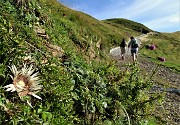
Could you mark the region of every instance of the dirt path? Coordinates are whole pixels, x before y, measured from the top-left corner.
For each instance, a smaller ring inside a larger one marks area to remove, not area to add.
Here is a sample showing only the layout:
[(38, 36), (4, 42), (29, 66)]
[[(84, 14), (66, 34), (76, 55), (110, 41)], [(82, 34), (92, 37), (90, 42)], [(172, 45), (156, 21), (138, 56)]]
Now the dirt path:
[[(164, 100), (162, 104), (158, 106), (157, 110), (156, 111), (156, 116), (160, 118), (164, 121), (166, 125), (180, 125), (180, 74), (178, 73), (176, 73), (166, 67), (160, 66), (154, 78), (154, 82), (153, 91), (163, 93), (165, 94)], [(138, 57), (139, 66), (142, 72), (151, 74), (153, 69), (155, 69), (157, 66), (158, 65), (141, 57)], [(126, 59), (125, 61), (120, 58), (117, 57), (119, 63), (120, 69), (121, 67), (122, 71), (125, 65), (123, 64), (132, 63), (131, 58), (126, 57)]]
[[(164, 100), (162, 104), (163, 105), (159, 105), (156, 111), (157, 116), (163, 118), (167, 125), (180, 125), (180, 74), (178, 73), (173, 72), (171, 69), (161, 66), (160, 66), (154, 78), (154, 81), (155, 83), (153, 88), (155, 91), (164, 92), (165, 96)], [(152, 68), (157, 67), (157, 64), (147, 60), (148, 59), (139, 58), (140, 66), (143, 69), (147, 72), (152, 72), (151, 69), (154, 69)]]
[[(172, 70), (162, 66), (160, 66), (154, 78), (154, 86), (152, 89), (155, 91), (163, 92), (165, 93), (165, 97), (163, 103), (160, 105), (158, 107), (156, 111), (156, 116), (162, 118), (166, 125), (180, 125), (180, 74), (172, 71)], [(111, 54), (113, 59), (118, 60), (120, 68), (123, 70), (123, 69), (127, 63), (132, 63), (132, 61), (131, 57), (129, 53), (126, 54), (125, 59), (126, 60), (121, 60), (120, 53), (120, 48), (117, 47), (112, 49), (110, 54)], [(158, 65), (144, 58), (140, 57), (138, 57), (138, 60), (139, 66), (142, 72), (147, 73), (152, 73), (152, 70), (156, 68), (157, 66)], [(143, 35), (138, 37), (136, 37), (140, 40), (149, 40), (145, 37), (147, 37), (147, 35)]]

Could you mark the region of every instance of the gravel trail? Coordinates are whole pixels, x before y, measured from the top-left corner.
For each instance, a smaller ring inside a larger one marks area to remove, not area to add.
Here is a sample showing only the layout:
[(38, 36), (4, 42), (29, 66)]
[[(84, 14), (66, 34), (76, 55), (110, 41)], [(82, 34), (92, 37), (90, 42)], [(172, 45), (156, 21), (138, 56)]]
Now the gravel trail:
[[(157, 116), (163, 118), (163, 119), (166, 123), (166, 125), (180, 125), (180, 73), (177, 73), (170, 69), (162, 66), (160, 66), (154, 78), (154, 82), (155, 84), (153, 88), (155, 92), (156, 91), (165, 92), (165, 98), (163, 102), (159, 107), (158, 105), (157, 113), (156, 111)], [(120, 53), (120, 47), (115, 47), (117, 48), (112, 48), (110, 52), (111, 57), (119, 62), (118, 66), (123, 70), (124, 67), (125, 69), (125, 64), (130, 63), (132, 63), (132, 60), (130, 55), (130, 51), (128, 48), (125, 56), (125, 60), (121, 60)], [(154, 68), (158, 65), (152, 62), (147, 59), (140, 57), (138, 57), (138, 61), (140, 69), (144, 72), (151, 73)], [(142, 39), (146, 39), (147, 35), (142, 35), (138, 37), (136, 37), (136, 38), (139, 44), (140, 45), (141, 45), (141, 41)]]

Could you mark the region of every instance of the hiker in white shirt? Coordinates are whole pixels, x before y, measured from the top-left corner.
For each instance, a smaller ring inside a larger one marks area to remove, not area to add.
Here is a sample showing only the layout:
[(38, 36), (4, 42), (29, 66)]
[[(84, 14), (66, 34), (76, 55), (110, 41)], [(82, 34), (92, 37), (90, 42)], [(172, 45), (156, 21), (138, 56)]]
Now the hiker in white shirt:
[(138, 48), (138, 44), (135, 38), (133, 37), (129, 38), (131, 39), (129, 43), (128, 44), (128, 48), (131, 47), (131, 53), (133, 61), (134, 62), (135, 62), (137, 58)]

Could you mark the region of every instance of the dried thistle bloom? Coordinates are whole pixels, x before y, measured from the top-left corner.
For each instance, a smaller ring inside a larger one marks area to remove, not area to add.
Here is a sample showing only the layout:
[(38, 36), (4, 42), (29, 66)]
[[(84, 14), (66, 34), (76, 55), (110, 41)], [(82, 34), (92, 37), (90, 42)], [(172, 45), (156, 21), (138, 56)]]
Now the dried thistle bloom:
[(35, 69), (33, 69), (33, 66), (28, 67), (24, 64), (22, 69), (19, 72), (17, 69), (15, 65), (13, 65), (10, 67), (9, 67), (12, 72), (14, 76), (11, 76), (12, 80), (13, 80), (13, 84), (10, 84), (3, 87), (6, 88), (6, 91), (10, 91), (12, 92), (17, 91), (18, 95), (21, 97), (28, 95), (31, 95), (39, 99), (40, 99), (42, 98), (35, 94), (41, 89), (42, 89), (42, 85), (39, 85), (39, 81), (38, 72), (34, 73)]

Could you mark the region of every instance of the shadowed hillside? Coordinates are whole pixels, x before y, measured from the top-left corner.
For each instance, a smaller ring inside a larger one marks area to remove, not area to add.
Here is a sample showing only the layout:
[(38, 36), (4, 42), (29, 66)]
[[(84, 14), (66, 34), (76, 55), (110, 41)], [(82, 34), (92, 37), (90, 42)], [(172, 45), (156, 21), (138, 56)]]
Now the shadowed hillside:
[(109, 24), (120, 28), (121, 27), (130, 28), (128, 29), (133, 29), (135, 31), (140, 32), (144, 34), (149, 33), (147, 32), (151, 32), (154, 31), (150, 29), (142, 24), (129, 20), (121, 18), (116, 18), (114, 19), (108, 19), (104, 20), (104, 22)]

